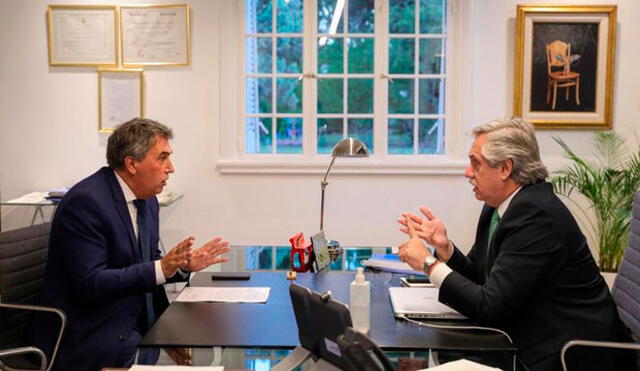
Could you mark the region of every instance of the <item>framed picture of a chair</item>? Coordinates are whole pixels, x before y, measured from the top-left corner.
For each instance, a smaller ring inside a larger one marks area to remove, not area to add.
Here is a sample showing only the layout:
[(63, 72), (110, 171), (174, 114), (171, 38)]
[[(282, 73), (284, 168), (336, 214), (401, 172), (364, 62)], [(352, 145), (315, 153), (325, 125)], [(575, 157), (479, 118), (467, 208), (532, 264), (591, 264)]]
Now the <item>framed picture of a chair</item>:
[(612, 115), (616, 36), (616, 6), (597, 5), (593, 6), (537, 6), (517, 5), (514, 82), (514, 116), (520, 116), (539, 128), (562, 129), (607, 129), (612, 127)]

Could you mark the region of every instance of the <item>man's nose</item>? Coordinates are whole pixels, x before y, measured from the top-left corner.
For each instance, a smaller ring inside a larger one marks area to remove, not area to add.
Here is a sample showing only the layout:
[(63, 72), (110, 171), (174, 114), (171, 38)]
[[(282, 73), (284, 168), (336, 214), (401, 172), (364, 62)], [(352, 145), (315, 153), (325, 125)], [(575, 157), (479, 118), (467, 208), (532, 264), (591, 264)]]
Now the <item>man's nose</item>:
[(470, 178), (473, 176), (473, 172), (471, 166), (472, 165), (468, 165), (465, 170), (465, 174), (464, 172), (465, 177)]
[(168, 159), (166, 171), (168, 173), (174, 173), (175, 171), (175, 169), (171, 160), (169, 159)]

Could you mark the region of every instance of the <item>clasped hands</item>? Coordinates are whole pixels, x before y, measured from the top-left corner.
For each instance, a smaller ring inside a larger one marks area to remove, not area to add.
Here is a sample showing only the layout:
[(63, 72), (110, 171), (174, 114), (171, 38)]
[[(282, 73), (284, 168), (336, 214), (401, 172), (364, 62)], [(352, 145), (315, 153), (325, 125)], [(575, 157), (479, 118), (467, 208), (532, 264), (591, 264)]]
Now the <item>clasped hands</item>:
[(213, 264), (229, 261), (227, 257), (221, 257), (220, 255), (230, 251), (229, 243), (220, 237), (216, 237), (199, 248), (194, 250), (192, 248), (195, 238), (192, 235), (176, 245), (175, 247), (168, 252), (166, 256), (161, 259), (161, 264), (164, 276), (167, 278), (171, 277), (176, 273), (179, 268), (189, 272), (197, 272)]
[(400, 260), (406, 262), (415, 270), (422, 271), (425, 259), (431, 253), (423, 244), (422, 240), (434, 247), (439, 258), (445, 261), (453, 254), (453, 248), (448, 238), (446, 228), (440, 219), (435, 216), (427, 207), (421, 205), (420, 210), (424, 217), (419, 216), (411, 213), (404, 213), (397, 221), (403, 226), (399, 229), (409, 236), (409, 240), (400, 245), (398, 256)]

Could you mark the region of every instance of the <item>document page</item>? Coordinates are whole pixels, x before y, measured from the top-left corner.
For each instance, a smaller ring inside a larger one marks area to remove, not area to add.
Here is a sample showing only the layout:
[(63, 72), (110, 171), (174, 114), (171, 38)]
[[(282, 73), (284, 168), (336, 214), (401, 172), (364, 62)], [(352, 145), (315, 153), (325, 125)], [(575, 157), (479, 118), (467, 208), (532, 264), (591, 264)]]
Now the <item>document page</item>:
[(270, 287), (186, 287), (182, 292), (175, 300), (178, 302), (214, 302), (237, 303), (266, 303), (270, 292)]
[(476, 362), (465, 359), (461, 359), (459, 360), (445, 363), (437, 366), (419, 370), (417, 371), (457, 371), (461, 370), (470, 371), (500, 371), (500, 369), (487, 366), (480, 364)]
[(147, 365), (133, 365), (128, 371), (156, 371), (160, 370), (169, 371), (223, 371), (225, 367), (221, 366), (205, 366), (207, 367), (199, 366), (181, 366), (171, 365), (167, 366)]

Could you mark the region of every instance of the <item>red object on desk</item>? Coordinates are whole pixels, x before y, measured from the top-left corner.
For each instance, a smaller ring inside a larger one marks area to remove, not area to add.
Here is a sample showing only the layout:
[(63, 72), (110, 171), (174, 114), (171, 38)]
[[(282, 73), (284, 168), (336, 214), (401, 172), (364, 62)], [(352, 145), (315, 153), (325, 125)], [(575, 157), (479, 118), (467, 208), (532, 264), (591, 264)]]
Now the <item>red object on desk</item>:
[[(312, 242), (306, 243), (304, 239), (303, 233), (301, 232), (291, 237), (289, 240), (291, 244), (291, 250), (290, 254), (291, 268), (293, 271), (300, 272), (305, 272), (309, 271), (312, 265), (313, 259), (313, 249)], [(296, 255), (299, 258), (296, 265)]]

